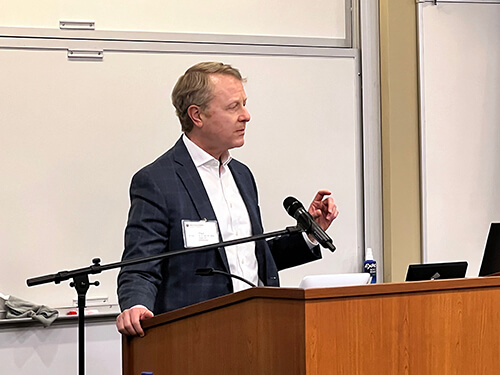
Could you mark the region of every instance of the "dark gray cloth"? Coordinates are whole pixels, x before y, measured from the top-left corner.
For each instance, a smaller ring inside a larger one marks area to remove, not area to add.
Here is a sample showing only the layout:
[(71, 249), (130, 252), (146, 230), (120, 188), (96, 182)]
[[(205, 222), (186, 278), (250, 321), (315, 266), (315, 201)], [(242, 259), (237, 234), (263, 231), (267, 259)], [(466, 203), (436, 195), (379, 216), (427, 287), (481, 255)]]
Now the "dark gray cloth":
[(31, 318), (42, 323), (46, 327), (50, 326), (53, 322), (58, 316), (58, 311), (52, 308), (48, 307), (44, 305), (37, 305), (33, 303), (23, 300), (14, 296), (10, 296), (8, 300), (5, 302), (6, 310), (6, 319), (25, 318)]

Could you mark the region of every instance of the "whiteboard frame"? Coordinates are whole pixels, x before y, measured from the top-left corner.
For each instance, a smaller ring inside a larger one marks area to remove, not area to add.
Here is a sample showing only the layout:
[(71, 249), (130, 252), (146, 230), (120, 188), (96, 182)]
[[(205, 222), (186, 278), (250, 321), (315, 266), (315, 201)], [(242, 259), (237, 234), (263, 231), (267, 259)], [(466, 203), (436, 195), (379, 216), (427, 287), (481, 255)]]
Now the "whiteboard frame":
[(184, 53), (228, 54), (249, 55), (292, 56), (327, 57), (354, 57), (358, 55), (358, 51), (350, 48), (325, 48), (321, 46), (291, 45), (282, 45), (246, 43), (231, 44), (216, 42), (172, 40), (167, 39), (163, 40), (121, 39), (117, 38), (89, 39), (75, 35), (71, 37), (36, 37), (15, 33), (18, 31), (11, 28), (0, 28), (0, 48), (10, 49), (57, 50), (70, 50), (74, 49), (85, 50), (95, 50), (119, 52), (145, 52)]
[(420, 122), (419, 126), (420, 150), (419, 161), (420, 159), (420, 189), (421, 211), (421, 254), (423, 263), (427, 263), (428, 258), (427, 221), (427, 194), (426, 190), (427, 182), (427, 175), (425, 154), (426, 156), (425, 131), (426, 127), (425, 120), (425, 99), (424, 94), (425, 90), (424, 67), (424, 49), (423, 42), (424, 38), (423, 21), (423, 5), (418, 3), (417, 10), (417, 37), (418, 59), (417, 63), (418, 69), (418, 87), (419, 109), (419, 116)]

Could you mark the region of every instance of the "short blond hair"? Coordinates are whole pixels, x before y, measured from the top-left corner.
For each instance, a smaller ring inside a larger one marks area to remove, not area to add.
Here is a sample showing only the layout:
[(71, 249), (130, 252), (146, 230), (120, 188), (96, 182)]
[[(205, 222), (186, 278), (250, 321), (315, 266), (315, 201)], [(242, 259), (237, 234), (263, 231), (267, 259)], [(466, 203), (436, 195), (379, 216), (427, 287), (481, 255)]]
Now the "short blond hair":
[(212, 85), (210, 78), (210, 74), (220, 74), (232, 76), (242, 82), (247, 81), (241, 76), (240, 71), (230, 65), (219, 62), (201, 62), (189, 68), (178, 80), (172, 92), (171, 99), (182, 127), (182, 132), (189, 133), (194, 125), (188, 114), (188, 108), (192, 105), (197, 105), (203, 110), (207, 109), (213, 97)]

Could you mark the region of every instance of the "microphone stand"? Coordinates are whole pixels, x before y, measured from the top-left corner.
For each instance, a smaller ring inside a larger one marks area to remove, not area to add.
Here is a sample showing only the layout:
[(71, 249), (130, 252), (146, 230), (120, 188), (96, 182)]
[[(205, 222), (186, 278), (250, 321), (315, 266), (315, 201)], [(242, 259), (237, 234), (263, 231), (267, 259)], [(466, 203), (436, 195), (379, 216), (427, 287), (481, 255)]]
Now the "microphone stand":
[(78, 298), (78, 347), (79, 375), (85, 375), (85, 349), (84, 334), (85, 318), (84, 309), (86, 306), (86, 294), (91, 285), (99, 286), (99, 281), (89, 282), (89, 274), (97, 274), (101, 272), (126, 266), (164, 259), (172, 256), (216, 249), (222, 247), (230, 246), (255, 241), (296, 233), (305, 231), (296, 225), (295, 227), (288, 227), (283, 230), (261, 234), (209, 245), (167, 252), (157, 255), (138, 258), (102, 265), (100, 258), (94, 258), (92, 266), (66, 271), (62, 271), (52, 274), (31, 278), (26, 280), (28, 287), (45, 284), (53, 282), (58, 284), (65, 280), (74, 279), (69, 285), (77, 290)]

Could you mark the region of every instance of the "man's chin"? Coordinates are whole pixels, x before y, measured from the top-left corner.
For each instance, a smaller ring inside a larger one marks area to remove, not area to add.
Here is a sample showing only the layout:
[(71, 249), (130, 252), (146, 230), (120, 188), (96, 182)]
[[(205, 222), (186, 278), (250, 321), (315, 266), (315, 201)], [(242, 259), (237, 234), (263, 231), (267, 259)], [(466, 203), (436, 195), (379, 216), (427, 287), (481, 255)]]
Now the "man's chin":
[(243, 146), (245, 142), (244, 139), (243, 140), (235, 142), (234, 142), (232, 147), (231, 147), (232, 149), (237, 148), (239, 148)]

